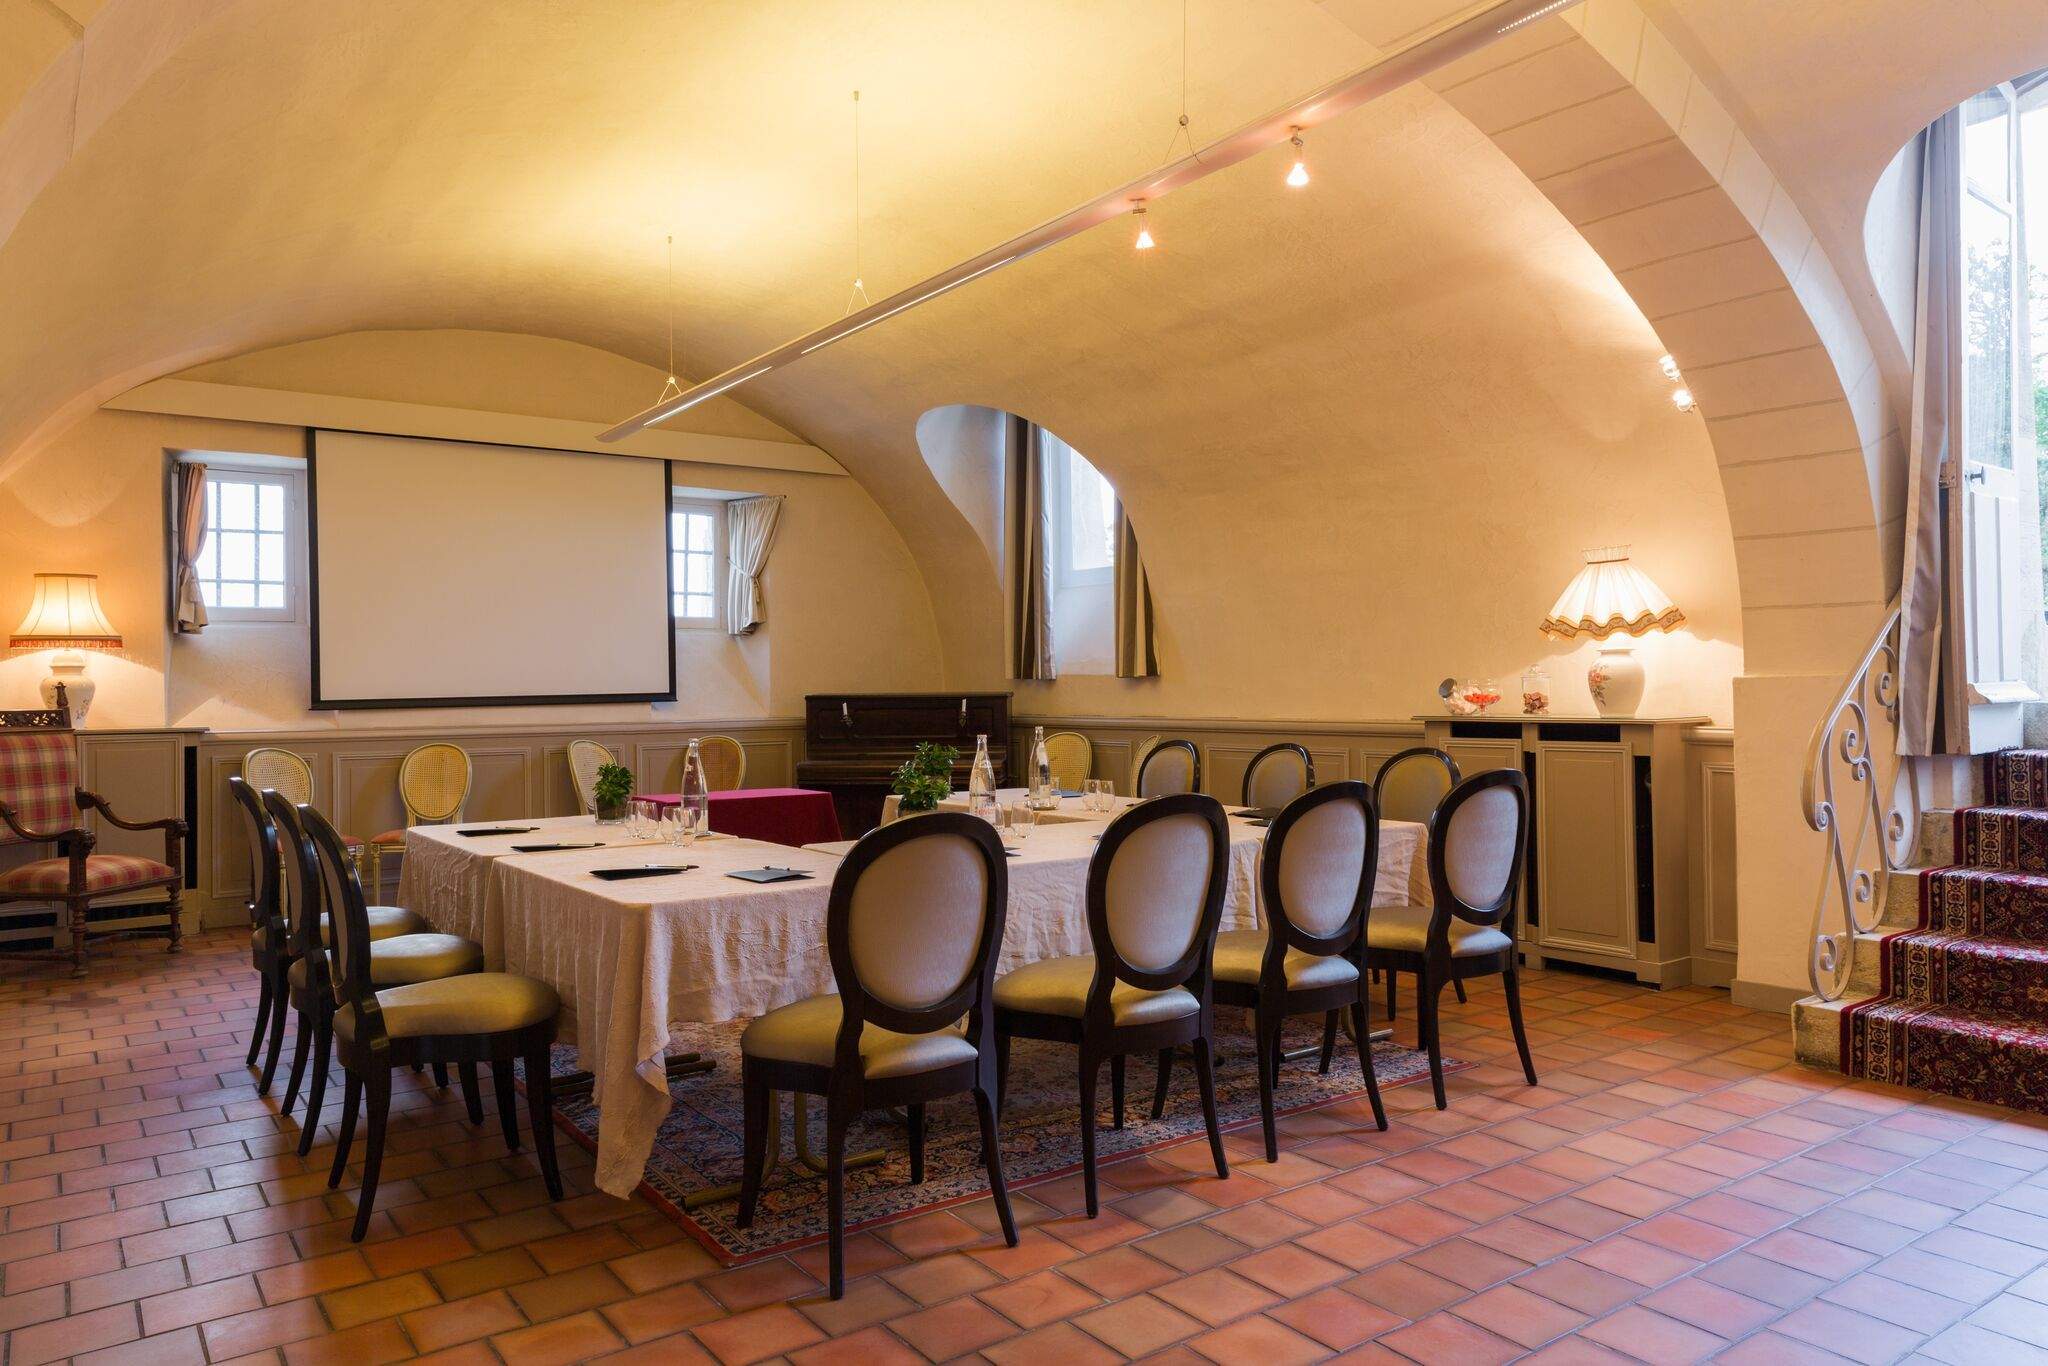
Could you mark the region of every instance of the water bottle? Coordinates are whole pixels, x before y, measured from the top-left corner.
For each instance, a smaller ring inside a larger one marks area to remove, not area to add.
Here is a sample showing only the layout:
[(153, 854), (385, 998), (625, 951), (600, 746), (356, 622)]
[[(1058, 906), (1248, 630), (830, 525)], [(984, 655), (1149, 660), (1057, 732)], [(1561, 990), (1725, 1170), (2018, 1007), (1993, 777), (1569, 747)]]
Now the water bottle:
[(988, 750), (988, 736), (980, 733), (977, 737), (976, 753), (970, 773), (969, 788), (969, 812), (995, 825), (999, 816), (995, 776)]
[(681, 786), (681, 811), (687, 832), (692, 836), (708, 832), (708, 788), (700, 752), (700, 741), (691, 738), (684, 763)]
[(1054, 809), (1058, 803), (1043, 726), (1034, 726), (1033, 744), (1030, 759), (1030, 790), (1027, 805), (1036, 810)]

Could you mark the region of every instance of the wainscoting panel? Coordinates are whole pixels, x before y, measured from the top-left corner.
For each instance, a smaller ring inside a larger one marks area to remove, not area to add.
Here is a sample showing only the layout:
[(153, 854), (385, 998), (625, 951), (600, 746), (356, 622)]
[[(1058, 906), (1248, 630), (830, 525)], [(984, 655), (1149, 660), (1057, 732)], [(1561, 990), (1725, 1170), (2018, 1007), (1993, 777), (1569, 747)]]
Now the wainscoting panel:
[(1689, 851), (1694, 982), (1725, 986), (1735, 979), (1737, 945), (1737, 896), (1735, 786), (1736, 781), (1732, 735), (1725, 730), (1698, 730), (1688, 735), (1687, 767), (1692, 797), (1691, 841)]

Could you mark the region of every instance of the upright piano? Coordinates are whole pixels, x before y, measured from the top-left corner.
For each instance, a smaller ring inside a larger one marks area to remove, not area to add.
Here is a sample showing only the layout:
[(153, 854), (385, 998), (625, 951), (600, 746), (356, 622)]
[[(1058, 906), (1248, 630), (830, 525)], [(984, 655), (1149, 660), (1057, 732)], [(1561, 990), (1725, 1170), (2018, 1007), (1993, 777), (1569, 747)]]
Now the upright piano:
[(890, 792), (895, 772), (921, 741), (953, 746), (959, 751), (954, 768), (954, 788), (963, 791), (968, 784), (978, 735), (986, 735), (998, 786), (1009, 786), (1010, 693), (933, 693), (925, 694), (826, 694), (806, 696), (805, 758), (796, 765), (795, 776), (800, 786), (832, 793), (843, 833), (854, 838), (878, 825), (884, 797)]

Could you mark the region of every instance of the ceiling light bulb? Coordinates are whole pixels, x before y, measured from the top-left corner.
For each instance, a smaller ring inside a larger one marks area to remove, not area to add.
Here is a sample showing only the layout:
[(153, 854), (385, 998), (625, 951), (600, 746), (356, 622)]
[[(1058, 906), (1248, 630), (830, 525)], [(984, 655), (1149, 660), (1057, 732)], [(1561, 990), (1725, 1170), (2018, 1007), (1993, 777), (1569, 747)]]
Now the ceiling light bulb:
[(1660, 369), (1667, 379), (1676, 380), (1680, 377), (1680, 370), (1672, 355), (1666, 354), (1661, 357), (1659, 361)]
[(1682, 413), (1689, 413), (1695, 408), (1696, 404), (1694, 397), (1689, 388), (1680, 387), (1673, 392), (1672, 401), (1676, 409)]
[(1285, 179), (1285, 184), (1291, 188), (1299, 188), (1307, 186), (1311, 180), (1305, 161), (1303, 142), (1297, 127), (1290, 140), (1295, 152), (1295, 157), (1291, 169)]
[(1134, 245), (1135, 249), (1142, 251), (1154, 248), (1156, 244), (1144, 217), (1146, 210), (1144, 201), (1135, 201), (1135, 206), (1132, 211), (1133, 215), (1138, 221), (1139, 226)]

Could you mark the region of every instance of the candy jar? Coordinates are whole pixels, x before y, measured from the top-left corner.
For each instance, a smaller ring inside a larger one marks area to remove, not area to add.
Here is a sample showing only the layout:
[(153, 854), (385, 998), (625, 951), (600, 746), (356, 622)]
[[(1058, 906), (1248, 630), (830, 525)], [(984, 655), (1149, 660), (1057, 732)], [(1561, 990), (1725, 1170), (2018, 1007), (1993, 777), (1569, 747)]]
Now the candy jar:
[(1523, 715), (1540, 716), (1549, 715), (1551, 703), (1551, 679), (1548, 671), (1539, 665), (1525, 670), (1522, 676), (1522, 710)]

